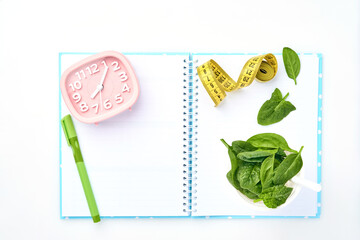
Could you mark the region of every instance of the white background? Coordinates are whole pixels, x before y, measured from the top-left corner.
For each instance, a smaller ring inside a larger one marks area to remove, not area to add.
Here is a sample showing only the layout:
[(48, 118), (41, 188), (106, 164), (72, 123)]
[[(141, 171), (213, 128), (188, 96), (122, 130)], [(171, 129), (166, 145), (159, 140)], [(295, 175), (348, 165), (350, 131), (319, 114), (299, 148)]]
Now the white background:
[[(52, 1), (28, 1), (0, 0), (0, 203), (0, 239), (212, 239), (358, 239), (360, 232), (360, 195), (359, 176), (360, 160), (358, 156), (359, 136), (359, 27), (360, 7), (358, 1), (309, 0), (297, 1), (269, 1), (265, 0), (251, 1), (155, 1)], [(96, 52), (105, 50), (132, 51), (252, 52), (280, 52), (284, 46), (289, 46), (300, 52), (322, 52), (324, 57), (323, 66), (323, 172), (322, 214), (320, 219), (219, 219), (215, 220), (197, 219), (107, 219), (95, 225), (89, 220), (59, 220), (58, 126), (58, 51), (77, 51)]]

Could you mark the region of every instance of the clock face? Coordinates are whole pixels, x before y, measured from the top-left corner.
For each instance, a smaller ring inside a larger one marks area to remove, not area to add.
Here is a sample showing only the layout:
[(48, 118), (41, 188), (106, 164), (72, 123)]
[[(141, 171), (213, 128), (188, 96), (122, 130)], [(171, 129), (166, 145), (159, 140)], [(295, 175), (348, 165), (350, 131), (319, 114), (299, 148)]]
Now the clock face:
[(130, 64), (122, 54), (115, 52), (104, 52), (85, 59), (69, 68), (63, 73), (61, 81), (61, 90), (64, 100), (73, 116), (79, 120), (86, 123), (96, 123), (113, 116), (131, 107), (137, 99), (139, 92), (138, 82)]

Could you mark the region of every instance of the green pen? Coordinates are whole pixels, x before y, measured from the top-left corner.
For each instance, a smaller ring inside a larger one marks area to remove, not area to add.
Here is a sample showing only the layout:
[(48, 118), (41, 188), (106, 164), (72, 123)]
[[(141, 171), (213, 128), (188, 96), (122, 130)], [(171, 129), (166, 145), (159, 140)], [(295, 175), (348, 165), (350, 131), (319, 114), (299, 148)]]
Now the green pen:
[(77, 167), (81, 181), (87, 201), (90, 211), (94, 223), (100, 222), (100, 217), (95, 199), (91, 186), (86, 169), (81, 152), (79, 142), (77, 136), (72, 119), (70, 115), (66, 115), (61, 121), (61, 122), (68, 145), (71, 146)]

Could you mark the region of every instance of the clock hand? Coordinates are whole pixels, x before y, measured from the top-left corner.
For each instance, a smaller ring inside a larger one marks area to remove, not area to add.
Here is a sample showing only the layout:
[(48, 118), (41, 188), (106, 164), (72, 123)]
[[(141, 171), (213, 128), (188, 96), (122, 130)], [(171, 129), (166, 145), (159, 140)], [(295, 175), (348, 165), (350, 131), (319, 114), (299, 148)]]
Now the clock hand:
[(103, 83), (105, 79), (106, 75), (108, 71), (108, 67), (106, 65), (105, 70), (105, 72), (101, 80), (100, 85), (103, 85)]
[(103, 89), (103, 85), (98, 85), (95, 91), (92, 93), (91, 98), (94, 99), (99, 92)]
[(94, 99), (99, 92), (102, 91), (103, 87), (104, 88), (103, 84), (107, 73), (108, 72), (108, 68), (106, 65), (105, 69), (105, 73), (104, 73), (100, 82), (95, 91), (92, 93), (91, 98)]

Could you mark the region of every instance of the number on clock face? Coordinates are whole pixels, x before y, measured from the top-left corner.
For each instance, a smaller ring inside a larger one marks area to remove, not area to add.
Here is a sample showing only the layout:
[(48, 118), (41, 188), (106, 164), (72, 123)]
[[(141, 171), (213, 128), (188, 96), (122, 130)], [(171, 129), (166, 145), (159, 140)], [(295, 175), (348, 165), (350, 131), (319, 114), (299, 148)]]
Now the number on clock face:
[[(107, 61), (105, 59), (96, 63), (92, 63), (84, 66), (76, 70), (74, 78), (68, 85), (72, 93), (71, 97), (76, 105), (80, 112), (84, 113), (101, 114), (102, 111), (110, 110), (116, 106), (122, 104), (126, 98), (124, 98), (123, 94), (129, 94), (131, 89), (127, 82), (128, 76), (126, 72), (121, 67), (118, 61)], [(112, 95), (113, 91), (112, 86), (116, 88), (115, 92), (118, 92), (114, 95)]]
[(88, 66), (75, 73), (76, 77), (77, 75), (78, 80), (82, 80), (86, 78), (90, 75), (92, 75), (98, 73), (100, 71), (97, 64), (91, 64), (91, 66)]
[(81, 103), (80, 104), (80, 110), (83, 112), (89, 111), (87, 110), (89, 109), (87, 104), (85, 103), (87, 102), (83, 102)]
[(76, 81), (72, 84), (69, 84), (69, 86), (72, 90), (73, 91), (80, 90), (82, 86), (80, 81)]
[(81, 101), (81, 97), (80, 93), (76, 93), (73, 95), (73, 99), (75, 100), (75, 103), (79, 103), (77, 102)]
[(120, 67), (118, 62), (116, 61), (114, 61), (114, 63), (113, 61), (111, 65), (114, 66), (114, 72), (120, 70)]

